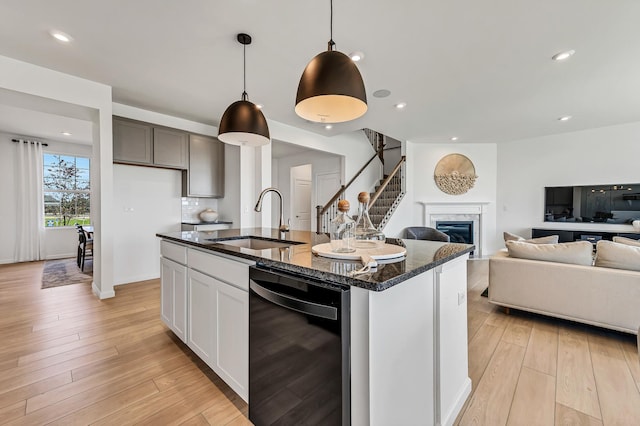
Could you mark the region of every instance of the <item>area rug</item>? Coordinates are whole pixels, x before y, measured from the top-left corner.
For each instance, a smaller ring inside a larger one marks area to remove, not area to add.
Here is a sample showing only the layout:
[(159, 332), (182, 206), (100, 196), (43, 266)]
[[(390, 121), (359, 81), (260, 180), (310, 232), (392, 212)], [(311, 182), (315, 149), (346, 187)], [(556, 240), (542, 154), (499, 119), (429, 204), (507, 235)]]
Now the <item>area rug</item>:
[(488, 297), (488, 289), (489, 291), (488, 286), (481, 294), (481, 296), (486, 297)]
[(46, 261), (44, 267), (41, 288), (46, 288), (62, 286), (73, 284), (83, 284), (92, 282), (92, 261), (86, 261), (85, 266), (85, 272), (81, 271), (76, 262), (76, 258), (68, 258), (70, 259), (50, 260)]

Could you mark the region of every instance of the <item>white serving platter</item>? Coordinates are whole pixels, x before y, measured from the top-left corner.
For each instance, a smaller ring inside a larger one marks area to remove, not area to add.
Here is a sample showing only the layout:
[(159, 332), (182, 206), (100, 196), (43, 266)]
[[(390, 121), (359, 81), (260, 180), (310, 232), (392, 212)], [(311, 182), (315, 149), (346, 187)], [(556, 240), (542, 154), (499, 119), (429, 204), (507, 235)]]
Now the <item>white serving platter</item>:
[(403, 257), (406, 253), (406, 249), (400, 246), (391, 244), (385, 244), (378, 248), (370, 248), (365, 249), (361, 248), (357, 248), (353, 253), (337, 253), (332, 251), (330, 243), (324, 243), (312, 246), (312, 252), (320, 256), (330, 258), (344, 260), (360, 260), (363, 255), (368, 255), (376, 260), (394, 259)]

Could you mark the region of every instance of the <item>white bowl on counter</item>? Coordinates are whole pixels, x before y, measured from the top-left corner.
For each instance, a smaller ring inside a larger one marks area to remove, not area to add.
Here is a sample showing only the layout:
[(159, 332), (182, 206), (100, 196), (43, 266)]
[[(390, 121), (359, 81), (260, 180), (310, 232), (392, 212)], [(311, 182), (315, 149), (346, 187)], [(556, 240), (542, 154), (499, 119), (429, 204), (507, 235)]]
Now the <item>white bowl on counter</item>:
[(199, 213), (199, 216), (202, 221), (207, 222), (216, 222), (218, 218), (218, 214), (219, 213), (214, 210), (211, 209), (207, 209)]

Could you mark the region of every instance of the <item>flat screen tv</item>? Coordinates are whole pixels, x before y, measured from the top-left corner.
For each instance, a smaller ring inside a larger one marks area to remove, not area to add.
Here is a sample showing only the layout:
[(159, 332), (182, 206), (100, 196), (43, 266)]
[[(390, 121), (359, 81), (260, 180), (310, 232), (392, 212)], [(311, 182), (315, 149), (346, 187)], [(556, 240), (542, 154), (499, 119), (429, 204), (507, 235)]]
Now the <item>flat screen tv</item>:
[(551, 187), (545, 187), (545, 205), (544, 220), (556, 222), (581, 222), (615, 224), (631, 224), (633, 220), (640, 219), (640, 184), (612, 184), (610, 185), (594, 185)]

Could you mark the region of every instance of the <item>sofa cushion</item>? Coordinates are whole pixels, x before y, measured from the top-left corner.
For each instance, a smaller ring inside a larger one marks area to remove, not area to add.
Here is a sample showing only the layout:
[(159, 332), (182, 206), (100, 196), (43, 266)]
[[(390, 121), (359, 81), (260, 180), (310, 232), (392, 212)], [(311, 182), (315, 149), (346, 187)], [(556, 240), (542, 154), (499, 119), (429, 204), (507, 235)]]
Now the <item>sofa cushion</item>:
[(640, 240), (629, 238), (617, 236), (613, 236), (613, 241), (619, 243), (634, 246), (639, 246), (640, 248)]
[(505, 241), (518, 241), (531, 243), (538, 244), (554, 244), (558, 243), (559, 235), (553, 235), (542, 237), (527, 239), (515, 234), (510, 233), (505, 231), (503, 235)]
[(553, 244), (533, 244), (522, 241), (507, 241), (506, 244), (510, 257), (553, 262), (575, 264), (588, 266), (592, 265), (592, 257), (593, 247), (591, 243), (587, 241), (581, 241)]
[(597, 241), (597, 253), (595, 262), (595, 266), (610, 268), (640, 271), (640, 246), (635, 246), (604, 240)]

